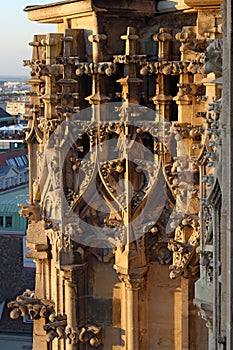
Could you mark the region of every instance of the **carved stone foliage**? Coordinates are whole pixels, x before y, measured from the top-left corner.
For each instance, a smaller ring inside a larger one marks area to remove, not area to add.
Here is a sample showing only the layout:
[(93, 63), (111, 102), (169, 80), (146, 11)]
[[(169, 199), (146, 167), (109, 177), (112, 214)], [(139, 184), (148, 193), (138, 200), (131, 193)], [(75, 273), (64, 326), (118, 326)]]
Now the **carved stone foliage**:
[(144, 76), (151, 73), (155, 74), (170, 75), (177, 75), (189, 73), (196, 74), (203, 74), (204, 70), (203, 69), (203, 64), (202, 62), (203, 58), (199, 58), (195, 60), (193, 60), (190, 62), (175, 61), (157, 62), (142, 62), (141, 65), (142, 67), (140, 71), (140, 74)]
[(175, 278), (180, 275), (184, 275), (185, 277), (187, 270), (188, 272), (186, 278), (190, 275), (195, 275), (198, 271), (198, 267), (197, 262), (190, 268), (189, 264), (196, 253), (196, 250), (199, 245), (200, 239), (200, 230), (199, 223), (197, 218), (187, 217), (182, 220), (180, 225), (175, 229), (175, 234), (174, 239), (171, 239), (167, 247), (173, 252), (173, 263), (170, 267), (171, 272), (170, 273), (170, 278)]
[(29, 290), (26, 290), (23, 294), (18, 296), (15, 300), (8, 303), (8, 308), (11, 308), (12, 310), (10, 313), (10, 317), (14, 319), (19, 318), (17, 317), (23, 316), (21, 317), (29, 316), (32, 320), (41, 318), (41, 317), (46, 319), (48, 316), (55, 313), (54, 308), (55, 305), (53, 301), (43, 299), (43, 300), (35, 298), (34, 294), (35, 293)]
[(79, 339), (81, 343), (85, 343), (97, 348), (97, 347), (101, 345), (102, 341), (101, 335), (102, 329), (101, 327), (94, 325), (89, 325), (85, 327), (83, 327), (81, 328), (79, 336)]
[[(156, 60), (138, 53), (136, 43), (139, 38), (135, 28), (129, 27), (126, 34), (121, 37), (125, 42), (125, 54), (115, 55), (106, 61), (102, 59), (101, 46), (108, 37), (104, 34), (96, 34), (88, 37), (92, 44), (92, 62), (86, 62), (79, 58), (72, 44), (73, 39), (68, 30), (63, 37), (50, 35), (37, 41), (33, 45), (40, 48), (39, 56), (25, 63), (32, 67), (32, 74), (36, 79), (43, 78), (41, 82), (32, 81), (33, 90), (39, 85), (35, 97), (40, 110), (34, 117), (33, 132), (45, 141), (52, 133), (54, 138), (49, 150), (53, 154), (47, 162), (45, 174), (39, 180), (40, 187), (44, 189), (40, 195), (40, 203), (45, 221), (51, 220), (56, 223), (58, 232), (63, 227), (60, 239), (62, 248), (73, 247), (72, 241), (83, 239), (86, 245), (99, 243), (105, 250), (117, 246), (126, 244), (126, 221), (134, 222), (144, 231), (129, 240), (134, 240), (144, 233), (151, 232), (157, 223), (162, 226), (160, 216), (167, 216), (162, 225), (168, 225), (169, 215), (156, 213), (157, 208), (149, 208), (148, 218), (139, 216), (150, 196), (161, 185), (160, 178), (165, 181), (169, 200), (165, 209), (170, 215), (173, 210), (180, 212), (188, 196), (190, 203), (187, 209), (189, 219), (182, 217), (170, 225), (170, 232), (162, 232), (159, 239), (150, 238), (147, 243), (160, 263), (168, 262), (171, 254), (164, 246), (168, 239), (174, 236), (168, 247), (173, 253), (172, 277), (182, 273), (191, 260), (198, 245), (199, 230), (196, 217), (198, 213), (199, 198), (197, 158), (203, 158), (210, 169), (217, 159), (216, 145), (218, 135), (217, 104), (215, 100), (207, 113), (201, 111), (197, 116), (206, 118), (207, 129), (202, 124), (180, 121), (172, 122), (166, 130), (166, 122), (161, 134), (158, 122), (150, 119), (144, 123), (139, 118), (147, 113), (140, 107), (130, 114), (126, 106), (122, 106), (111, 112), (116, 117), (113, 123), (101, 121), (97, 118), (98, 114), (105, 119), (104, 109), (97, 109), (110, 98), (103, 88), (109, 78), (115, 75), (122, 88), (122, 92), (116, 91), (110, 96), (120, 95), (126, 103), (139, 103), (139, 86), (143, 83), (138, 74), (142, 76), (152, 75), (153, 79), (158, 78), (158, 92), (153, 101), (156, 105), (176, 103), (180, 106), (206, 103), (206, 87), (199, 77), (204, 76), (204, 50), (209, 61), (214, 60), (217, 66), (220, 60), (216, 55), (221, 46), (221, 41), (211, 42), (206, 38), (199, 39), (197, 35), (197, 27), (184, 27), (176, 36), (170, 28), (161, 28), (152, 39), (158, 43)], [(79, 110), (82, 79), (92, 76), (93, 88), (92, 95), (84, 98), (96, 108), (90, 118), (83, 118)], [(166, 82), (174, 76), (179, 76), (177, 96), (169, 96), (165, 88)], [(177, 149), (172, 155), (164, 144), (170, 138), (177, 141)], [(175, 41), (180, 43), (180, 61), (171, 49)], [(212, 181), (212, 172), (207, 172), (203, 180), (209, 185)], [(182, 154), (182, 142), (186, 143), (189, 162)], [(193, 186), (189, 194), (186, 186), (193, 180)], [(59, 136), (53, 131), (61, 124)], [(158, 217), (150, 221), (153, 210)], [(204, 148), (203, 141), (207, 134), (208, 141)], [(122, 77), (123, 67), (128, 73)], [(39, 220), (35, 212), (32, 220)], [(134, 117), (134, 123), (130, 124), (130, 117)], [(45, 91), (40, 90), (45, 81)], [(77, 222), (71, 228), (68, 223)], [(51, 59), (44, 60), (45, 55)], [(72, 231), (70, 237), (67, 231)], [(129, 187), (129, 180), (133, 188)], [(27, 208), (22, 208), (25, 213)]]
[(191, 138), (191, 139), (196, 141), (200, 141), (202, 136), (204, 133), (204, 129), (202, 125), (193, 125), (190, 123), (174, 123), (173, 126), (174, 131), (177, 136), (178, 137), (187, 138)]
[(47, 342), (52, 342), (54, 338), (62, 339), (66, 339), (65, 327), (67, 323), (67, 319), (66, 315), (61, 315), (55, 316), (55, 314), (53, 314), (49, 316), (49, 321), (44, 327), (45, 332), (46, 330), (46, 338)]
[[(161, 142), (158, 141), (158, 133), (156, 130), (156, 123), (148, 122), (145, 128), (140, 121), (135, 126), (128, 124), (128, 135), (129, 139), (136, 137), (136, 141), (131, 149), (132, 154), (130, 159), (127, 163), (122, 144), (125, 131), (125, 125), (120, 123), (116, 124), (104, 123), (98, 128), (90, 129), (87, 134), (90, 139), (79, 139), (79, 143), (75, 145), (72, 150), (72, 156), (68, 158), (65, 169), (66, 173), (65, 177), (67, 182), (66, 197), (70, 210), (66, 212), (75, 212), (79, 210), (79, 216), (80, 220), (76, 221), (73, 232), (73, 237), (79, 240), (79, 237), (85, 237), (90, 240), (101, 239), (95, 235), (95, 228), (99, 227), (106, 235), (110, 244), (116, 245), (124, 243), (125, 236), (124, 225), (124, 211), (126, 210), (128, 201), (131, 203), (131, 214), (133, 218), (137, 218), (137, 212), (140, 212), (140, 206), (144, 206), (146, 199), (158, 184), (156, 179), (157, 175), (166, 181), (172, 192), (173, 201), (180, 196), (177, 189), (180, 185), (182, 164), (184, 160), (176, 158), (174, 161), (167, 155)], [(173, 126), (182, 138), (189, 138), (195, 142), (200, 141), (203, 131), (201, 125), (193, 126), (189, 124), (177, 124)], [(97, 158), (95, 158), (95, 154), (89, 158), (82, 158), (82, 153), (84, 149), (88, 149), (86, 142), (90, 145), (90, 149), (94, 147), (100, 147), (102, 154), (114, 153), (113, 159), (103, 162)], [(126, 189), (124, 180), (127, 175), (126, 163), (131, 168), (134, 173), (131, 183), (134, 186), (129, 199)], [(84, 203), (83, 199), (92, 197), (88, 193), (91, 189), (90, 185), (93, 180), (98, 184), (99, 193), (94, 192), (92, 198), (98, 207), (90, 209), (89, 203)], [(166, 154), (167, 159), (163, 165), (167, 170), (170, 165), (170, 172), (165, 171), (165, 179), (163, 174), (158, 175), (158, 166), (154, 164), (154, 156), (158, 157), (158, 162), (160, 162), (160, 154)], [(153, 221), (153, 213), (148, 213), (140, 223), (144, 232), (151, 228), (156, 224), (156, 220)], [(113, 208), (115, 213), (105, 214), (101, 213), (103, 203), (107, 206), (110, 213)], [(83, 221), (87, 221), (91, 224), (93, 228), (90, 227), (86, 236)], [(168, 212), (172, 212), (172, 207), (171, 202), (167, 202), (168, 208)], [(189, 181), (188, 177), (183, 180), (185, 187), (185, 181)], [(167, 251), (167, 260), (171, 254)], [(109, 143), (107, 148), (104, 143)], [(169, 135), (169, 129), (165, 132)], [(146, 225), (151, 226), (146, 229)], [(165, 233), (163, 239), (166, 240)], [(151, 211), (155, 210), (151, 207)], [(168, 220), (169, 216), (165, 219)]]
[(41, 217), (40, 208), (41, 207), (37, 204), (33, 205), (27, 205), (19, 204), (20, 209), (19, 212), (20, 215), (27, 218), (29, 223), (35, 222), (33, 223), (35, 223), (39, 221)]
[[(48, 133), (43, 137), (47, 138), (65, 118), (70, 120), (69, 126), (64, 127), (60, 141), (54, 137), (54, 145), (57, 149), (67, 142), (72, 139), (72, 151), (67, 154), (67, 159), (64, 164), (63, 175), (59, 170), (62, 165), (58, 160), (63, 158), (57, 154), (47, 164), (50, 175), (47, 180), (47, 192), (45, 198), (42, 194), (42, 209), (45, 221), (47, 217), (53, 220), (61, 221), (60, 206), (68, 213), (72, 211), (77, 213), (81, 220), (92, 222), (92, 227), (99, 226), (109, 237), (110, 245), (124, 244), (125, 230), (121, 230), (126, 213), (127, 201), (131, 200), (131, 217), (136, 218), (147, 199), (149, 192), (154, 190), (158, 171), (152, 167), (153, 158), (157, 155), (159, 163), (162, 150), (157, 139), (156, 123), (148, 122), (146, 128), (142, 125), (136, 128), (123, 123), (104, 123), (98, 126), (90, 127), (84, 138), (82, 132), (86, 127), (85, 122), (80, 120), (72, 122), (72, 115), (76, 112), (74, 99), (69, 100), (68, 96), (76, 94), (79, 99), (79, 93), (74, 87), (76, 80), (86, 75), (92, 76), (95, 81), (95, 91), (89, 101), (95, 105), (103, 102), (100, 81), (95, 80), (97, 76), (119, 74), (119, 70), (122, 65), (129, 67), (129, 76), (119, 80), (122, 86), (122, 95), (127, 101), (132, 87), (142, 83), (137, 76), (137, 70), (141, 67), (140, 75), (151, 74), (169, 76), (184, 74), (202, 74), (203, 64), (200, 52), (208, 46), (205, 40), (201, 41), (197, 39), (192, 28), (186, 28), (175, 38), (182, 43), (182, 51), (189, 50), (199, 54), (185, 60), (172, 61), (170, 53), (171, 47), (171, 41), (175, 39), (169, 28), (161, 28), (158, 34), (154, 35), (154, 40), (158, 42), (159, 61), (149, 61), (147, 56), (137, 54), (136, 43), (138, 36), (134, 28), (130, 27), (122, 38), (126, 43), (125, 55), (115, 55), (110, 62), (100, 61), (100, 45), (107, 37), (103, 34), (97, 34), (89, 38), (93, 46), (93, 62), (80, 62), (79, 58), (76, 53), (72, 54), (72, 37), (67, 31), (63, 38), (51, 35), (37, 42), (39, 47), (48, 53), (52, 53), (50, 62), (39, 57), (28, 63), (36, 74), (46, 80), (46, 90), (42, 100), (47, 113), (41, 113), (37, 118), (37, 127), (41, 133)], [(196, 142), (200, 141), (203, 131), (201, 126), (178, 124), (173, 127), (178, 130), (182, 138), (190, 138)], [(204, 88), (202, 84), (188, 83), (179, 83), (179, 96), (204, 96)], [(144, 151), (134, 150), (133, 160), (127, 161), (121, 144), (124, 137), (132, 140), (136, 137), (137, 144), (144, 146)], [(174, 170), (172, 175), (167, 171), (169, 162), (163, 163), (165, 178), (174, 198), (181, 196), (177, 192), (177, 176)], [(96, 208), (92, 209), (85, 202), (94, 173), (100, 194), (93, 196)], [(108, 158), (108, 152), (114, 153), (115, 158), (104, 163), (92, 153), (90, 157), (85, 155), (96, 146), (100, 147), (103, 154)], [(127, 166), (134, 172), (133, 189), (129, 199), (126, 189), (125, 178), (129, 176)], [(114, 207), (115, 214), (108, 215), (101, 213), (101, 204), (97, 204), (98, 197), (104, 201), (108, 211), (112, 212)], [(63, 187), (66, 199), (65, 205), (60, 199), (59, 187)], [(82, 225), (78, 224), (75, 234), (84, 236)], [(111, 150), (104, 149), (104, 143), (109, 141), (113, 142)], [(123, 110), (117, 116), (124, 120)], [(89, 234), (93, 238), (94, 230), (90, 229)], [(147, 220), (141, 224), (146, 225)], [(53, 108), (48, 108), (49, 103)], [(119, 235), (114, 232), (114, 227)]]
[(46, 129), (47, 131), (51, 132), (55, 131), (56, 127), (60, 124), (60, 120), (58, 119), (53, 119), (49, 120), (45, 117), (43, 116), (38, 118), (39, 120), (38, 128), (42, 131)]
[(79, 77), (83, 75), (88, 75), (99, 74), (103, 75), (104, 74), (108, 76), (111, 76), (116, 73), (116, 65), (112, 62), (91, 63), (84, 63), (78, 62), (80, 63), (76, 64), (76, 75)]
[[(59, 22), (59, 30), (64, 29), (64, 33), (35, 36), (32, 43), (33, 57), (24, 63), (31, 68), (31, 116), (29, 120), (27, 134), (31, 172), (29, 206), (21, 206), (21, 214), (29, 218), (28, 242), (31, 254), (37, 262), (37, 289), (43, 280), (43, 291), (50, 291), (56, 303), (23, 295), (11, 303), (13, 316), (28, 314), (33, 320), (42, 316), (48, 348), (84, 349), (105, 347), (137, 349), (152, 347), (148, 320), (153, 321), (153, 312), (146, 312), (153, 301), (153, 288), (161, 287), (151, 275), (155, 264), (170, 265), (170, 278), (191, 278), (187, 281), (165, 282), (178, 288), (157, 299), (164, 301), (170, 295), (168, 306), (177, 301), (185, 302), (173, 321), (168, 320), (169, 327), (175, 322), (176, 332), (168, 337), (174, 339), (155, 339), (156, 345), (167, 346), (181, 342), (180, 347), (193, 345), (193, 323), (196, 317), (190, 303), (194, 282), (204, 270), (208, 288), (214, 283), (213, 251), (207, 249), (213, 242), (213, 207), (208, 198), (216, 182), (216, 172), (220, 156), (221, 133), (219, 119), (221, 108), (219, 89), (214, 87), (213, 74), (221, 75), (222, 45), (219, 35), (219, 10), (211, 11), (201, 8), (182, 13), (180, 1), (178, 16), (163, 13), (174, 1), (162, 1), (154, 18), (155, 5), (146, 1), (111, 2), (103, 8), (103, 1), (96, 1), (97, 7), (87, 1), (69, 1), (43, 6), (41, 10), (32, 6), (31, 11), (38, 19), (43, 12), (42, 21)], [(200, 312), (210, 328), (212, 324), (212, 306), (201, 299)], [(104, 322), (108, 328), (113, 327), (104, 347)], [(137, 28), (128, 26), (125, 34), (115, 39), (116, 33), (122, 33), (122, 28), (134, 22)], [(106, 318), (102, 306), (112, 304)], [(103, 316), (100, 320), (92, 308), (103, 311)], [(112, 274), (113, 267), (119, 278), (118, 285)], [(158, 28), (158, 21), (164, 17), (164, 27)], [(107, 287), (100, 285), (109, 276)], [(86, 29), (73, 29), (83, 23)], [(123, 27), (110, 27), (119, 22)], [(157, 33), (151, 33), (151, 28), (157, 28)], [(73, 5), (78, 10), (72, 15)], [(168, 27), (170, 18), (174, 26)], [(161, 272), (167, 269), (156, 266)]]
[(43, 327), (46, 332), (46, 339), (48, 343), (52, 342), (55, 338), (60, 339), (67, 339), (70, 344), (74, 345), (79, 343), (88, 345), (93, 348), (99, 348), (102, 343), (103, 339), (102, 340), (103, 334), (102, 335), (103, 330), (101, 326), (93, 325), (88, 325), (81, 327), (75, 328), (71, 326), (67, 325), (67, 319), (66, 315), (51, 315), (49, 318), (49, 322)]
[(203, 236), (204, 244), (212, 244), (213, 242), (213, 219), (212, 215), (213, 207), (210, 205), (202, 205), (202, 210), (203, 210), (202, 214), (203, 222)]
[(204, 64), (205, 73), (210, 73), (212, 72), (218, 75), (222, 75), (222, 65), (223, 45), (223, 40), (221, 39), (216, 39), (211, 42), (206, 51), (205, 58), (205, 66)]
[[(200, 239), (200, 247), (199, 251), (200, 257), (200, 278), (197, 282), (194, 303), (199, 308), (199, 314), (206, 322), (206, 326), (212, 330), (217, 324), (220, 329), (221, 317), (217, 310), (221, 309), (221, 292), (219, 292), (221, 283), (221, 254), (218, 247), (219, 242), (221, 239), (220, 222), (221, 200), (221, 191), (218, 180), (219, 171), (221, 164), (221, 146), (222, 142), (221, 137), (221, 111), (222, 107), (220, 94), (218, 90), (222, 82), (220, 77), (211, 82), (216, 83), (215, 88), (217, 98), (213, 95), (213, 100), (208, 105), (208, 111), (198, 113), (197, 117), (202, 117), (205, 131), (203, 137), (203, 147), (197, 162), (201, 169), (202, 176), (201, 183), (201, 191), (202, 197), (200, 201), (200, 222), (201, 226)], [(205, 57), (204, 71), (211, 76), (222, 76), (223, 40), (219, 39), (209, 40), (209, 45), (206, 50)], [(212, 296), (216, 293), (216, 299)], [(224, 337), (219, 337), (223, 339), (224, 344)]]
[(103, 339), (102, 330), (102, 326), (92, 325), (88, 325), (75, 329), (67, 324), (67, 315), (56, 315), (55, 310), (55, 305), (52, 301), (43, 299), (43, 300), (35, 298), (34, 294), (35, 293), (27, 289), (23, 294), (18, 296), (15, 300), (8, 303), (8, 308), (11, 308), (10, 316), (12, 319), (16, 319), (21, 316), (22, 317), (29, 316), (31, 320), (36, 320), (42, 318), (49, 321), (45, 324), (44, 329), (46, 332), (46, 338), (47, 342), (52, 342), (54, 338), (63, 339), (68, 339), (71, 344), (75, 344), (82, 343), (90, 345), (91, 347), (98, 348), (102, 343)]
[[(201, 205), (209, 205), (206, 201), (211, 190), (216, 180), (215, 176), (216, 176), (218, 170), (218, 166), (220, 159), (220, 148), (222, 143), (221, 136), (221, 129), (219, 120), (221, 112), (221, 99), (218, 99), (209, 104), (208, 112), (203, 116), (205, 123), (206, 127), (205, 138), (203, 144), (203, 151), (198, 161), (198, 162), (203, 168), (203, 175), (202, 182), (204, 183), (205, 191), (205, 196), (202, 201)], [(204, 211), (206, 212), (206, 208)]]

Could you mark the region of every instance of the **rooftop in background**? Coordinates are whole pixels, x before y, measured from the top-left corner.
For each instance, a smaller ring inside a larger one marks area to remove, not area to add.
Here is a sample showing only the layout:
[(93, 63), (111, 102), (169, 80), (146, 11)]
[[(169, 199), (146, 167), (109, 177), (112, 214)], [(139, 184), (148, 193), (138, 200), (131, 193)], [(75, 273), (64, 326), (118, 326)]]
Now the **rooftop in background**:
[[(0, 193), (3, 193), (15, 190), (15, 189), (25, 187), (28, 183), (29, 177), (28, 158), (27, 149), (20, 149), (16, 151), (8, 151), (4, 153), (0, 154)], [(0, 201), (1, 204), (1, 198)]]
[(6, 107), (6, 111), (13, 116), (29, 116), (30, 107), (28, 106), (29, 100), (29, 96), (25, 95), (20, 99), (18, 100), (15, 99), (10, 101), (7, 101)]
[[(9, 310), (7, 306), (8, 301), (14, 299), (17, 294), (21, 294), (26, 288), (34, 289), (34, 269), (27, 267), (34, 267), (28, 264), (28, 260), (24, 256), (26, 251), (25, 238), (25, 233), (27, 226), (27, 220), (19, 215), (19, 208), (18, 203), (27, 204), (28, 196), (28, 187), (24, 187), (13, 191), (2, 194), (0, 194), (0, 237), (1, 241), (0, 252), (0, 262), (1, 266), (0, 273), (0, 280), (5, 282), (0, 284), (0, 333), (10, 330), (8, 337), (13, 337), (13, 332), (31, 332), (32, 324), (26, 323), (21, 319), (16, 320), (16, 322), (11, 320), (9, 316)], [(0, 341), (0, 348), (8, 349), (8, 347), (2, 347), (2, 343)], [(23, 349), (23, 347), (18, 347), (15, 345), (14, 349)]]
[(4, 109), (0, 107), (0, 124), (6, 124), (6, 122), (10, 122), (14, 121), (15, 117), (10, 114), (4, 110)]
[(27, 185), (23, 188), (17, 189), (0, 194), (0, 207), (2, 208), (3, 205), (9, 205), (10, 207), (13, 206), (17, 206), (17, 211), (19, 211), (18, 203), (23, 204), (27, 204), (27, 200), (29, 199), (29, 193), (28, 195), (29, 190)]
[(18, 204), (27, 205), (29, 197), (28, 192), (28, 186), (23, 188), (17, 189), (6, 193), (0, 194), (0, 234), (13, 234), (19, 236), (25, 235), (25, 232), (27, 228), (27, 221), (25, 217), (20, 217), (19, 212), (20, 208)]
[[(12, 116), (17, 115), (19, 112), (23, 116), (26, 112), (26, 104), (28, 101), (29, 97), (28, 95), (30, 88), (28, 81), (28, 79), (18, 79), (18, 77), (5, 77), (0, 76), (0, 102), (2, 109), (7, 111)], [(9, 104), (8, 109), (6, 107), (7, 104)]]
[(8, 165), (8, 164), (7, 160), (10, 159), (21, 156), (26, 155), (27, 155), (28, 152), (26, 148), (23, 149), (17, 150), (16, 150), (9, 152), (9, 150), (5, 151), (3, 152), (5, 153), (0, 153), (0, 165), (4, 166)]

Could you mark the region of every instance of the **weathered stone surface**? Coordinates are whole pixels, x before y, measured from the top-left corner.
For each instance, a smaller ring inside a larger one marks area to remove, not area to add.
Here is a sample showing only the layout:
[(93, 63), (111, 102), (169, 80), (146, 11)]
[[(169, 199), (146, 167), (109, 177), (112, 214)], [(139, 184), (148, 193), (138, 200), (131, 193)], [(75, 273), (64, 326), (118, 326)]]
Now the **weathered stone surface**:
[[(221, 157), (222, 130), (221, 125), (221, 92), (219, 80), (222, 62), (221, 30), (222, 16), (219, 1), (185, 1), (186, 6), (180, 1), (176, 10), (168, 6), (175, 13), (164, 14), (165, 2), (158, 2), (158, 14), (155, 1), (82, 1), (65, 1), (52, 4), (26, 7), (30, 19), (40, 22), (57, 23), (59, 34), (34, 35), (32, 59), (24, 63), (31, 67), (31, 115), (27, 134), (30, 162), (30, 206), (22, 209), (22, 214), (29, 216), (28, 245), (37, 265), (35, 294), (40, 303), (54, 302), (54, 313), (44, 321), (36, 318), (34, 330), (34, 350), (46, 350), (49, 342), (50, 349), (69, 350), (92, 348), (121, 350), (188, 349), (221, 349), (216, 345), (218, 337), (217, 323), (222, 330), (221, 311), (215, 312), (216, 303), (221, 307), (223, 295), (217, 296), (221, 274), (218, 258), (220, 253), (213, 248), (214, 242), (220, 240), (221, 180), (218, 175)], [(198, 312), (207, 322), (209, 329), (205, 328)], [(209, 290), (208, 299), (205, 290)]]

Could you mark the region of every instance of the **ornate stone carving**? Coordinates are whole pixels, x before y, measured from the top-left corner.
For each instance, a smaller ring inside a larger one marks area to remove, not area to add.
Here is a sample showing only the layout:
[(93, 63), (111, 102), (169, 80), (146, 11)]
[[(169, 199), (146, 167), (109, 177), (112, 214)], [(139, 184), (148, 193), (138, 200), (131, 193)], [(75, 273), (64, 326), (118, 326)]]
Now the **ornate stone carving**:
[(140, 71), (140, 74), (144, 76), (150, 73), (156, 74), (171, 75), (176, 75), (189, 73), (196, 74), (202, 74), (204, 73), (203, 66), (203, 62), (202, 57), (200, 58), (191, 60), (190, 62), (176, 61), (154, 62), (148, 62), (144, 61), (140, 63), (142, 67)]
[(185, 138), (190, 138), (194, 140), (201, 140), (201, 137), (204, 133), (204, 129), (202, 125), (193, 125), (190, 123), (175, 123), (173, 124), (173, 128), (175, 135), (175, 137), (180, 138), (178, 137)]
[(114, 58), (114, 63), (128, 64), (131, 63), (138, 64), (136, 63), (143, 64), (146, 60), (146, 55), (138, 55), (134, 54), (136, 55), (121, 55), (113, 56)]
[(100, 75), (104, 74), (108, 76), (111, 76), (116, 73), (116, 65), (112, 62), (101, 62), (99, 63), (78, 63), (75, 65), (76, 69), (76, 75), (79, 76), (85, 75), (102, 74)]
[(54, 338), (62, 339), (66, 339), (65, 327), (67, 323), (67, 319), (66, 315), (61, 315), (55, 316), (55, 314), (51, 314), (49, 317), (49, 321), (51, 321), (44, 326), (44, 330), (46, 331), (46, 341), (48, 342), (52, 342)]
[(92, 347), (98, 347), (102, 344), (102, 340), (101, 336), (102, 328), (99, 326), (93, 325), (89, 325), (85, 327), (83, 327), (81, 328), (79, 336), (79, 339), (81, 343), (88, 344)]
[(81, 327), (77, 328), (67, 325), (67, 315), (60, 315), (56, 316), (53, 314), (48, 317), (50, 322), (45, 325), (44, 329), (46, 332), (46, 339), (48, 343), (52, 342), (55, 338), (60, 339), (67, 339), (70, 344), (74, 345), (79, 343), (88, 345), (93, 348), (97, 348), (101, 345), (103, 340), (102, 337), (102, 327), (95, 325), (88, 325)]
[(222, 75), (222, 64), (223, 44), (223, 40), (221, 39), (216, 39), (211, 42), (206, 51), (205, 58), (205, 63), (204, 67), (205, 73), (209, 73), (213, 72), (218, 75)]
[(54, 309), (54, 305), (55, 306), (53, 302), (49, 300), (43, 300), (35, 298), (34, 292), (30, 291), (31, 290), (26, 290), (23, 294), (18, 296), (15, 300), (8, 303), (8, 308), (12, 308), (12, 311), (10, 313), (10, 317), (14, 319), (15, 319), (21, 316), (23, 317), (28, 316), (32, 319), (46, 318), (50, 315), (55, 313)]
[(35, 222), (33, 223), (35, 223), (39, 221), (41, 217), (40, 208), (40, 207), (38, 204), (30, 205), (19, 204), (20, 209), (19, 212), (20, 215), (27, 218), (29, 223)]
[[(31, 69), (31, 102), (32, 108), (27, 135), (31, 164), (37, 159), (36, 166), (31, 166), (31, 206), (22, 208), (22, 212), (30, 218), (29, 241), (38, 264), (37, 279), (41, 276), (53, 286), (52, 292), (56, 297), (56, 310), (63, 310), (63, 315), (51, 312), (44, 327), (49, 344), (56, 338), (66, 340), (59, 343), (59, 347), (71, 350), (78, 348), (100, 348), (103, 343), (103, 323), (113, 327), (114, 345), (106, 331), (109, 346), (138, 350), (151, 347), (150, 338), (145, 336), (147, 326), (146, 295), (152, 294), (158, 279), (151, 277), (154, 270), (167, 268), (158, 265), (171, 264), (170, 278), (183, 277), (165, 285), (174, 286), (169, 306), (173, 303), (181, 288), (182, 307), (176, 319), (176, 334), (182, 334), (180, 347), (188, 347), (195, 313), (190, 314), (193, 282), (205, 269), (208, 287), (212, 285), (213, 259), (211, 251), (200, 245), (200, 228), (202, 244), (210, 244), (213, 237), (211, 207), (207, 199), (216, 182), (215, 170), (221, 157), (218, 151), (221, 140), (219, 118), (221, 111), (218, 91), (206, 75), (214, 66), (215, 74), (219, 74), (221, 63), (220, 42), (212, 43), (209, 39), (218, 35), (217, 24), (213, 29), (204, 23), (203, 9), (184, 13), (186, 26), (177, 23), (183, 15), (181, 11), (175, 20), (169, 15), (174, 27), (158, 29), (158, 20), (163, 14), (154, 18), (150, 8), (150, 17), (145, 17), (146, 0), (132, 4), (110, 2), (103, 8), (100, 1), (98, 7), (84, 0), (81, 5), (74, 2), (43, 6), (45, 16), (49, 8), (49, 21), (60, 21), (61, 12), (63, 23), (59, 23), (59, 29), (65, 28), (64, 34), (51, 34), (33, 39), (33, 60), (25, 62)], [(96, 304), (110, 301), (119, 305), (120, 317), (115, 311), (101, 323), (89, 308), (97, 294)], [(127, 27), (126, 35), (120, 36), (125, 43), (125, 50), (114, 34), (122, 32), (120, 27), (132, 25), (135, 13), (135, 27)], [(201, 301), (201, 311), (206, 319), (211, 319), (211, 306)], [(110, 273), (113, 263), (120, 280), (120, 288)], [(217, 10), (204, 18), (214, 24), (218, 15)], [(114, 110), (107, 110), (109, 100), (120, 101)], [(107, 279), (114, 293), (100, 284)], [(117, 328), (122, 334), (121, 344), (114, 335)], [(73, 6), (77, 9), (75, 14), (65, 12)], [(151, 193), (159, 193), (158, 198), (149, 199)], [(151, 28), (157, 28), (157, 34), (151, 36)], [(206, 50), (206, 73), (204, 73), (204, 54)], [(85, 22), (85, 30), (75, 28)], [(217, 96), (207, 111), (207, 103)], [(168, 320), (170, 329), (175, 329), (172, 321)], [(200, 217), (200, 194), (203, 198)], [(49, 138), (51, 142), (46, 150), (45, 145)], [(118, 19), (122, 6), (124, 15)], [(83, 111), (89, 102), (89, 112)], [(43, 220), (43, 225), (31, 229)], [(61, 125), (60, 134), (54, 131)], [(41, 208), (41, 214), (36, 212), (36, 208)], [(172, 338), (170, 348), (176, 343)], [(112, 141), (112, 147), (104, 147)], [(204, 180), (200, 184), (200, 173)], [(152, 291), (148, 293), (148, 282)], [(15, 314), (20, 312), (16, 305)], [(45, 254), (38, 254), (41, 248)], [(165, 198), (160, 200), (163, 191)]]
[(167, 60), (169, 59), (170, 51), (170, 45), (173, 37), (172, 36), (172, 32), (170, 29), (166, 28), (160, 28), (159, 33), (154, 35), (153, 38), (153, 40), (158, 42), (159, 46), (158, 50), (159, 54), (159, 59), (163, 60)]
[[(192, 258), (195, 253), (196, 255), (196, 249), (199, 245), (200, 239), (200, 231), (199, 222), (195, 219), (191, 217), (187, 217), (182, 220), (180, 225), (175, 229), (175, 235), (174, 239), (170, 240), (168, 247), (173, 253), (173, 263), (170, 267), (171, 272), (170, 273), (170, 278), (175, 278), (185, 273), (185, 269), (187, 269), (188, 265)], [(192, 273), (196, 273), (198, 270), (198, 265), (197, 268), (192, 271)]]

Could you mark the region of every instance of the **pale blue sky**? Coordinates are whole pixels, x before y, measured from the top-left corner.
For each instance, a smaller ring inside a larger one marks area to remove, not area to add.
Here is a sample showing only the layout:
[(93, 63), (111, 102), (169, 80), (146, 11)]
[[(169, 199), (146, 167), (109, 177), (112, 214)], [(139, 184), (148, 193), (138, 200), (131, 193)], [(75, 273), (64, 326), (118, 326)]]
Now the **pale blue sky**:
[(56, 0), (5, 0), (1, 2), (0, 9), (1, 13), (0, 28), (0, 75), (29, 75), (29, 69), (24, 67), (22, 63), (23, 59), (31, 59), (31, 47), (27, 45), (33, 38), (33, 34), (56, 32), (56, 25), (45, 24), (41, 24), (27, 20), (27, 13), (22, 10), (27, 6), (32, 5), (39, 5), (56, 2)]

